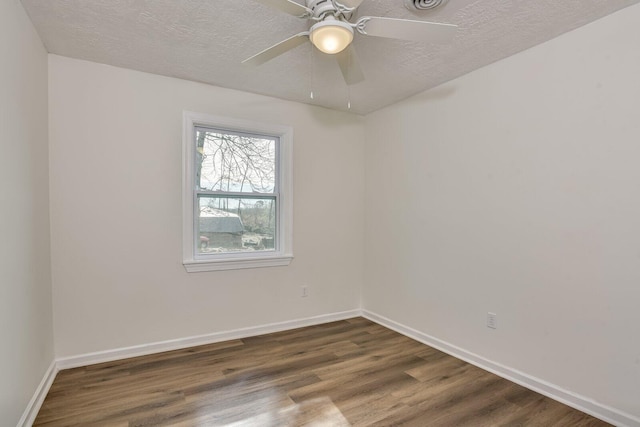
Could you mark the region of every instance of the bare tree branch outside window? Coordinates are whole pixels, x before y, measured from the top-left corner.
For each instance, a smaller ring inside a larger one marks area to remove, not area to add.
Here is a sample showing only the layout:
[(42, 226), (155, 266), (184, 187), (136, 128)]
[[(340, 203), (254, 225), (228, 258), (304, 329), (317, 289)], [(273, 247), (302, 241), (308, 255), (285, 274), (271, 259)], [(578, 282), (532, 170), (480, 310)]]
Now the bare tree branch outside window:
[[(202, 192), (199, 196), (202, 251), (268, 250), (274, 248), (276, 208), (276, 153), (277, 139), (267, 137), (238, 134), (207, 129), (198, 129), (196, 136), (196, 181), (197, 189)], [(237, 236), (239, 226), (232, 223), (241, 221), (241, 240)]]

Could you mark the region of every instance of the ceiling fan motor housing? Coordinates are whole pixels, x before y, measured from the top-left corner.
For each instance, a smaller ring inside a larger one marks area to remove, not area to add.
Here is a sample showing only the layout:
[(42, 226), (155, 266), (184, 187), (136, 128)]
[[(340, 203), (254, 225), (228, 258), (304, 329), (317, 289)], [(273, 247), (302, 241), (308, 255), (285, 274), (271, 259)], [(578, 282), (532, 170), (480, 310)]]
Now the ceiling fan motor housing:
[(313, 17), (317, 18), (321, 18), (328, 13), (334, 14), (338, 11), (335, 6), (331, 0), (307, 0), (306, 2), (309, 9), (313, 11)]
[(432, 9), (438, 7), (447, 2), (447, 0), (405, 0), (405, 6), (410, 10), (427, 10)]

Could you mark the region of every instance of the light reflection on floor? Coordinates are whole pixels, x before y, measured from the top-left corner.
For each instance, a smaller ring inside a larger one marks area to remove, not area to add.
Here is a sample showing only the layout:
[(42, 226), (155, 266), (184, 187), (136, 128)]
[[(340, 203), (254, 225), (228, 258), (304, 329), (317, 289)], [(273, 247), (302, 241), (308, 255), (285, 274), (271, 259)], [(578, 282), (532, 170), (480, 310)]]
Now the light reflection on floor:
[[(220, 424), (220, 418), (228, 419), (228, 415), (210, 413), (186, 423), (179, 424), (179, 426), (206, 427), (218, 426), (237, 427), (283, 427), (290, 426), (327, 427), (345, 427), (351, 425), (328, 396), (296, 403), (290, 400), (291, 404), (287, 406), (282, 405), (278, 411), (268, 410), (262, 413), (256, 414), (252, 403), (252, 414), (246, 414), (246, 417), (232, 423), (226, 422)], [(275, 392), (273, 397), (276, 402), (265, 402), (264, 408), (277, 406), (282, 403), (282, 396)]]

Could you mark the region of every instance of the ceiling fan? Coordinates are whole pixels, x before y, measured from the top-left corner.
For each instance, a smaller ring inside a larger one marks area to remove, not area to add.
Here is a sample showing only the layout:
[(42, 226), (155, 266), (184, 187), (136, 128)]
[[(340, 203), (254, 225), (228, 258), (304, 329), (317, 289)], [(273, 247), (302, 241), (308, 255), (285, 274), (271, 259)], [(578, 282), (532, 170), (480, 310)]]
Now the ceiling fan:
[(354, 22), (350, 21), (363, 0), (306, 0), (306, 7), (291, 0), (253, 0), (300, 18), (309, 20), (311, 24), (309, 30), (295, 35), (262, 51), (242, 62), (246, 64), (258, 66), (302, 44), (309, 40), (316, 48), (325, 53), (335, 55), (346, 82), (350, 85), (363, 81), (364, 77), (351, 43), (356, 32), (362, 35), (415, 41), (441, 42), (451, 39), (455, 33), (457, 25), (412, 20), (366, 16), (360, 17)]

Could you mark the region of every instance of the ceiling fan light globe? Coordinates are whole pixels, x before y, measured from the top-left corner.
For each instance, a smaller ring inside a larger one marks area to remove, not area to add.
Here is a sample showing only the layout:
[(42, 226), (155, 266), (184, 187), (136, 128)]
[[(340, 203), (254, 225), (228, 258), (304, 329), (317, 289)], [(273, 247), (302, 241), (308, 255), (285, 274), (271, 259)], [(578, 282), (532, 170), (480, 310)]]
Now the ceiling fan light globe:
[(353, 40), (354, 33), (352, 28), (347, 24), (340, 21), (331, 20), (317, 23), (311, 28), (310, 39), (314, 46), (324, 53), (331, 54), (337, 54), (346, 48)]

